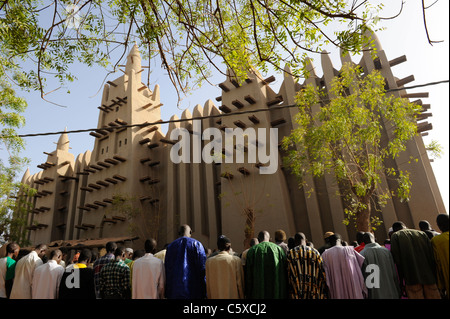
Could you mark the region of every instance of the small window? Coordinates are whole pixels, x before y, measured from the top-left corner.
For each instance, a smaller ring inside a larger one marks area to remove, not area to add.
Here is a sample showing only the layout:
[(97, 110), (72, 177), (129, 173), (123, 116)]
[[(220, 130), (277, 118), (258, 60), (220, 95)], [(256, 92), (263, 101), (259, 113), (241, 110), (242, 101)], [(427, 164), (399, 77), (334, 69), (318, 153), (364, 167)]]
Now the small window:
[(127, 139), (125, 137), (124, 144), (125, 145), (127, 145)]
[(121, 147), (122, 141), (119, 141), (119, 147)]
[(116, 107), (116, 112), (120, 111), (119, 110), (119, 107)]
[(104, 154), (104, 148), (101, 149), (101, 154)]
[(106, 154), (108, 151), (108, 145), (106, 148)]

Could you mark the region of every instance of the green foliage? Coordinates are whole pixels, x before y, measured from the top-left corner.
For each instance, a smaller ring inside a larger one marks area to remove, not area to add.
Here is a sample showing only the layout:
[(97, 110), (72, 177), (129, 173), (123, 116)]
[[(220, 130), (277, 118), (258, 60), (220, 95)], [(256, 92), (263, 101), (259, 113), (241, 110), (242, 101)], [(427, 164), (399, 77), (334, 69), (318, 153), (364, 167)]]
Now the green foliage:
[[(303, 177), (307, 174), (317, 177), (327, 174), (334, 174), (341, 185), (346, 185), (342, 191), (348, 205), (345, 210), (347, 217), (346, 224), (360, 213), (371, 209), (373, 199), (381, 207), (391, 195), (388, 189), (382, 189), (380, 176), (383, 172), (398, 182), (397, 196), (402, 200), (408, 200), (411, 185), (408, 172), (384, 166), (385, 159), (398, 157), (401, 152), (405, 150), (406, 143), (417, 134), (416, 117), (420, 111), (420, 106), (411, 103), (406, 99), (394, 97), (385, 93), (385, 80), (377, 70), (364, 76), (361, 69), (347, 64), (343, 66), (339, 76), (334, 78), (328, 96), (313, 86), (308, 86), (299, 92), (297, 99), (299, 112), (295, 120), (298, 125), (283, 142), (283, 146), (288, 152), (285, 161), (304, 186), (308, 188)], [(385, 127), (392, 131), (392, 137), (386, 145), (381, 142)], [(378, 220), (371, 219), (375, 224)]]

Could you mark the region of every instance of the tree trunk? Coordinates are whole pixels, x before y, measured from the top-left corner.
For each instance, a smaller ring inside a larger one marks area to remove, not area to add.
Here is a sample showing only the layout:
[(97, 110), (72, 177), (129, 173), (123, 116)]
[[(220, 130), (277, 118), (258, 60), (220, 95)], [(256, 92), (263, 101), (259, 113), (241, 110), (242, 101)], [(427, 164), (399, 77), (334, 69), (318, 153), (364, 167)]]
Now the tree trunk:
[(370, 219), (371, 221), (371, 212), (370, 199), (366, 201), (368, 202), (362, 202), (367, 208), (358, 212), (357, 211), (356, 219), (356, 223), (357, 231), (368, 232), (372, 232), (371, 224)]
[(253, 237), (254, 239), (254, 233), (255, 215), (254, 210), (250, 208), (245, 208), (244, 211), (246, 217), (246, 221), (244, 233), (245, 233), (244, 247), (246, 247), (246, 248), (250, 247), (250, 242)]

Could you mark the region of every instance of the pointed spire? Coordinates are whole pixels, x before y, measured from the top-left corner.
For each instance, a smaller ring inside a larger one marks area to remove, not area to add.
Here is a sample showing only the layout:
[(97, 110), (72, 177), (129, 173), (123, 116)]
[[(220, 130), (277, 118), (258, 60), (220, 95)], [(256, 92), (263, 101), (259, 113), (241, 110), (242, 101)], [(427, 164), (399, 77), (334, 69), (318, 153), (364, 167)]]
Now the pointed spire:
[(26, 180), (30, 177), (30, 171), (28, 167), (24, 174), (21, 181), (22, 184), (25, 184)]
[[(69, 151), (69, 141), (68, 134), (66, 133), (62, 133), (57, 143), (57, 150), (65, 151)], [(67, 126), (64, 131), (65, 132), (67, 132)]]
[(127, 57), (127, 61), (125, 71), (128, 75), (128, 72), (132, 69), (134, 69), (136, 73), (140, 71), (141, 69), (141, 58), (137, 44), (134, 44)]

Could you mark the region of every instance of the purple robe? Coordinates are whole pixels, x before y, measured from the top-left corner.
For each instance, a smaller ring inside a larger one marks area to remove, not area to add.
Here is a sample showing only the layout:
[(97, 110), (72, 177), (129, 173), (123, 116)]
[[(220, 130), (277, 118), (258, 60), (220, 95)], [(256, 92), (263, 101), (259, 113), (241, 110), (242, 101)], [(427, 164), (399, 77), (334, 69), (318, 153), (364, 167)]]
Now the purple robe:
[(364, 261), (364, 257), (356, 251), (353, 246), (335, 246), (325, 250), (322, 256), (326, 277), (326, 281), (329, 288), (330, 298), (333, 299), (364, 299), (367, 295), (368, 291), (365, 285), (364, 278), (361, 269)]

